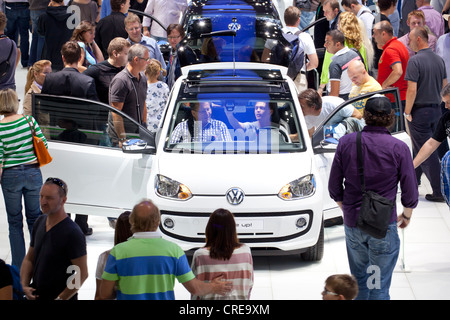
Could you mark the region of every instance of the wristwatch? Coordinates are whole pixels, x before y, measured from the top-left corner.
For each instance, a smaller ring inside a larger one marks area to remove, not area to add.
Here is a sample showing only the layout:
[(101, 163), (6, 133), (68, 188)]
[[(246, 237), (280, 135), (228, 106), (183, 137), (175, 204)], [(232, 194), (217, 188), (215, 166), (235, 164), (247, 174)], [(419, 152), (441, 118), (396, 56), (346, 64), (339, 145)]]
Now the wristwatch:
[(411, 114), (408, 114), (404, 113), (402, 114), (406, 117), (411, 116)]

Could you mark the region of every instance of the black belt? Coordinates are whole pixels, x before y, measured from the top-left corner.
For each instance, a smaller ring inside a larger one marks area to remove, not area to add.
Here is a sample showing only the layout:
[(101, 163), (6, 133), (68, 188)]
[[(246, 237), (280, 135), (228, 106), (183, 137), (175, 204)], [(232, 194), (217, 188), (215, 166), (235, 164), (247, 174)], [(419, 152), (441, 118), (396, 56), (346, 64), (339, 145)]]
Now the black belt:
[(4, 169), (4, 170), (11, 169), (17, 169), (15, 170), (21, 169), (34, 168), (38, 168), (40, 167), (38, 163), (34, 163), (30, 164), (23, 164), (17, 165), (10, 167)]

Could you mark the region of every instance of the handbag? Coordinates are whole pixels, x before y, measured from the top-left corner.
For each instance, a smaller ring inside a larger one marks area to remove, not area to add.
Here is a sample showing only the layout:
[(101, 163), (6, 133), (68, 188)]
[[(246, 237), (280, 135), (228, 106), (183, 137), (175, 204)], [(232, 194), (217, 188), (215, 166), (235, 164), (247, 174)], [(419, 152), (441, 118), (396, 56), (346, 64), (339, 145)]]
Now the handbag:
[(40, 167), (49, 163), (53, 160), (48, 151), (43, 139), (36, 136), (36, 132), (26, 116), (24, 116), (31, 130), (32, 135), (32, 139), (35, 153)]
[(357, 222), (357, 227), (366, 233), (378, 239), (384, 238), (386, 235), (392, 213), (394, 206), (394, 202), (380, 195), (373, 191), (366, 191), (365, 186), (363, 160), (361, 142), (361, 134), (360, 130), (357, 134), (357, 148), (358, 170), (360, 178), (362, 194), (363, 194), (362, 201)]

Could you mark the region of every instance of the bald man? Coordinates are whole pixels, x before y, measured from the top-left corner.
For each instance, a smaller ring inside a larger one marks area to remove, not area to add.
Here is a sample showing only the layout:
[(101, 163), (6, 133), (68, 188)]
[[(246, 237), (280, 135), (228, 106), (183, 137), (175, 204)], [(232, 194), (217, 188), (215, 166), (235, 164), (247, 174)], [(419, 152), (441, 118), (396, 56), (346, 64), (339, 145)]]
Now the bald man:
[(100, 294), (100, 299), (114, 299), (115, 288), (117, 283), (117, 300), (174, 300), (174, 286), (175, 278), (193, 295), (201, 296), (211, 293), (223, 295), (232, 290), (232, 283), (221, 281), (221, 276), (208, 283), (198, 280), (190, 269), (185, 253), (178, 245), (162, 238), (158, 229), (160, 222), (160, 212), (151, 200), (143, 200), (134, 207), (129, 218), (133, 235), (129, 240), (115, 246), (111, 251), (104, 270)]
[[(349, 99), (371, 92), (377, 91), (382, 89), (381, 85), (371, 76), (370, 76), (366, 70), (363, 62), (359, 60), (355, 60), (349, 63), (348, 70), (348, 75), (352, 83), (352, 88), (349, 95)], [(364, 99), (353, 104), (356, 109), (363, 115), (365, 105), (367, 100), (368, 99)]]

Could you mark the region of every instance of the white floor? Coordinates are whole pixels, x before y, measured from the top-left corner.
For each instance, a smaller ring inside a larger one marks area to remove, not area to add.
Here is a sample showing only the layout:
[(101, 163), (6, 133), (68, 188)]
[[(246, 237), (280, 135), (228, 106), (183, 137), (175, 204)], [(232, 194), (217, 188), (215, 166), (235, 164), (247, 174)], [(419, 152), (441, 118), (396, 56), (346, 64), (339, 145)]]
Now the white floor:
[[(394, 273), (390, 292), (392, 300), (433, 300), (450, 299), (450, 211), (446, 204), (429, 202), (424, 199), (425, 194), (431, 191), (428, 183), (424, 176), (419, 190), (420, 194), (420, 202), (413, 214), (410, 226), (404, 231), (399, 233), (402, 243), (402, 248), (399, 260)], [(319, 262), (313, 263), (302, 262), (298, 257), (254, 257), (255, 281), (251, 297), (256, 300), (287, 300), (308, 299), (313, 300), (320, 299), (325, 280), (329, 275), (339, 273), (349, 273), (345, 245), (343, 226), (336, 226), (325, 229), (325, 251), (323, 259)], [(87, 300), (93, 300), (95, 291), (95, 271), (98, 257), (100, 253), (110, 248), (113, 243), (113, 230), (108, 225), (107, 218), (91, 216), (88, 221), (95, 233), (87, 238), (89, 277), (80, 290), (78, 299)], [(0, 194), (0, 258), (9, 263), (11, 259), (8, 235), (8, 225), (2, 197)], [(175, 295), (177, 299), (189, 299), (190, 296), (183, 286), (177, 283), (175, 289)], [(18, 75), (19, 79), (17, 89), (22, 100), (25, 70), (21, 69), (19, 64)], [(402, 208), (399, 202), (396, 207)]]

